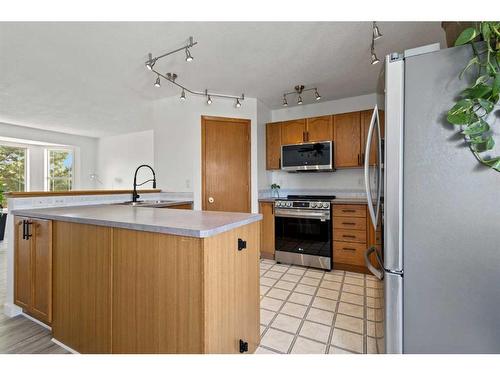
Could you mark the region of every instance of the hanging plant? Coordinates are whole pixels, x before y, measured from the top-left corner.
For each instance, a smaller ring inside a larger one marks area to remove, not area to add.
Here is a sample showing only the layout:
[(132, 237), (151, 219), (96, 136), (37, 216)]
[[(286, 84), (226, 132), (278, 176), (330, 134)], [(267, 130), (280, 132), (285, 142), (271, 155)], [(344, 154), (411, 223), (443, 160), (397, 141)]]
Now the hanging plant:
[[(467, 28), (461, 33), (455, 42), (455, 46), (467, 44), (471, 45), (474, 55), (458, 77), (462, 78), (465, 72), (471, 69), (475, 69), (476, 73), (475, 79), (469, 87), (462, 91), (460, 99), (448, 112), (447, 118), (450, 123), (461, 127), (461, 131), (472, 152), (479, 162), (500, 173), (500, 156), (484, 158), (481, 154), (494, 148), (495, 143), (490, 126), (486, 119), (493, 110), (495, 105), (499, 100), (500, 90), (500, 21), (493, 22), (481, 22), (478, 27)], [(484, 41), (484, 43), (476, 44), (478, 40)]]

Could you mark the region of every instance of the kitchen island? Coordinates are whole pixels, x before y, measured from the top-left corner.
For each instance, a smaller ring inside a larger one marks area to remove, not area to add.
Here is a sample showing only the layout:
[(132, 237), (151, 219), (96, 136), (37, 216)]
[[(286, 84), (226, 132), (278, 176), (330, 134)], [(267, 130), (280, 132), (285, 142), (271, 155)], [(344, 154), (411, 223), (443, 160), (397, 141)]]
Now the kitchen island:
[(52, 326), (54, 341), (79, 353), (230, 353), (253, 352), (259, 343), (259, 222), (262, 216), (257, 214), (214, 212), (107, 205), (96, 205), (22, 210), (15, 210), (15, 303), (36, 318)]

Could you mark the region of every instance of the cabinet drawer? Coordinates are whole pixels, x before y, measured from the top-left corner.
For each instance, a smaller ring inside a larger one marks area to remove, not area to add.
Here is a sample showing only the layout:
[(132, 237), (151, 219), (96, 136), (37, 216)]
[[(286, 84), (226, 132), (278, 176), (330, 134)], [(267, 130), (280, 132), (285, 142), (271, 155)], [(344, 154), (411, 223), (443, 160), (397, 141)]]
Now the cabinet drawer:
[(344, 205), (336, 205), (336, 203), (333, 207), (333, 215), (335, 216), (352, 217), (361, 217), (366, 218), (366, 206), (364, 205), (352, 205), (348, 204)]
[(354, 242), (365, 243), (366, 245), (366, 231), (359, 230), (343, 229), (335, 229), (334, 232), (334, 240), (339, 241), (345, 241)]
[(354, 217), (334, 217), (334, 229), (345, 229), (362, 230), (366, 230), (366, 218)]
[(366, 252), (366, 245), (362, 243), (348, 242), (338, 241), (334, 241), (333, 260), (334, 263), (340, 263), (361, 266), (365, 266), (364, 255), (365, 250)]

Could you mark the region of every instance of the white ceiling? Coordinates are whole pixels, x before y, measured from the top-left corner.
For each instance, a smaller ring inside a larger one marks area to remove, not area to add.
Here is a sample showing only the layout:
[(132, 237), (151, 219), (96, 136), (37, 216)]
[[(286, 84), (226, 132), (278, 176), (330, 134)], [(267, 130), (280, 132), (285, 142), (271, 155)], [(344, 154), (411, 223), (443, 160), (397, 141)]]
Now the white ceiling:
[[(213, 91), (258, 98), (271, 108), (280, 108), (283, 92), (292, 90), (294, 85), (300, 83), (307, 87), (316, 86), (324, 100), (355, 96), (375, 92), (383, 64), (370, 65), (371, 22), (275, 22), (271, 23), (249, 22), (222, 23), (218, 22), (114, 22), (98, 23), (85, 22), (81, 23), (0, 23), (0, 122), (4, 122), (83, 135), (97, 136), (122, 133), (148, 128), (151, 120), (151, 105), (155, 99), (179, 94), (179, 90), (165, 83), (160, 89), (152, 87), (155, 77), (143, 66), (149, 52), (158, 55), (183, 45), (191, 34), (198, 43), (191, 51), (195, 59), (190, 63), (185, 63), (183, 52), (158, 62), (156, 67), (165, 72), (172, 71), (179, 75), (178, 81), (195, 90), (209, 89)], [(444, 35), (439, 22), (380, 22), (379, 26), (383, 36), (376, 44), (376, 52), (381, 60), (388, 53), (435, 42), (444, 43)], [(312, 102), (312, 96), (304, 95), (304, 103)]]

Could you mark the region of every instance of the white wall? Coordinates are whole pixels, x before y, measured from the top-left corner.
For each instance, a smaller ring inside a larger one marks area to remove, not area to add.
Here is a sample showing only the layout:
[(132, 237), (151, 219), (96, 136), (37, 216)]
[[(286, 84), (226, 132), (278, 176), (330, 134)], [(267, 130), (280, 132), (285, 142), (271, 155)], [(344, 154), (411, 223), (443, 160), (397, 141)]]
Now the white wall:
[[(96, 184), (97, 188), (104, 189), (132, 189), (135, 169), (142, 164), (148, 164), (154, 168), (154, 130), (146, 130), (148, 131), (137, 132), (99, 138), (98, 143), (98, 156), (97, 171), (99, 180)], [(137, 182), (139, 183), (151, 178), (151, 172), (146, 168), (142, 168), (138, 174)], [(152, 186), (150, 182), (143, 187), (148, 188)]]
[[(350, 190), (364, 190), (364, 183), (363, 170), (361, 169), (338, 170), (332, 173), (327, 172), (321, 173), (291, 173), (280, 171), (274, 171), (270, 172), (269, 183), (276, 183), (280, 185), (282, 189), (323, 189), (335, 191)], [(383, 104), (380, 95), (374, 94), (360, 96), (297, 106), (282, 108), (271, 112), (272, 122), (325, 115), (371, 109), (377, 104)]]
[(257, 100), (257, 121), (258, 155), (258, 190), (269, 188), (272, 175), (271, 172), (266, 170), (266, 123), (271, 122), (271, 110), (263, 103), (259, 100)]
[[(97, 139), (95, 138), (48, 131), (10, 124), (0, 122), (0, 137), (4, 137), (34, 141), (41, 143), (65, 145), (70, 146), (74, 149), (75, 155), (74, 185), (75, 189), (91, 189), (95, 188), (94, 182), (89, 175), (96, 173), (97, 153)], [(31, 145), (31, 173), (30, 190), (35, 191), (44, 190), (44, 173), (43, 150), (41, 146)]]
[(258, 164), (257, 147), (258, 142), (257, 131), (257, 101), (252, 98), (245, 98), (240, 108), (235, 108), (233, 100), (214, 98), (212, 105), (207, 105), (204, 97), (188, 96), (187, 100), (181, 102), (178, 97), (172, 97), (156, 101), (154, 108), (154, 161), (159, 187), (166, 191), (193, 192), (194, 196), (194, 209), (201, 209), (201, 115), (251, 119), (251, 180), (252, 212), (258, 212), (258, 173), (257, 168)]

